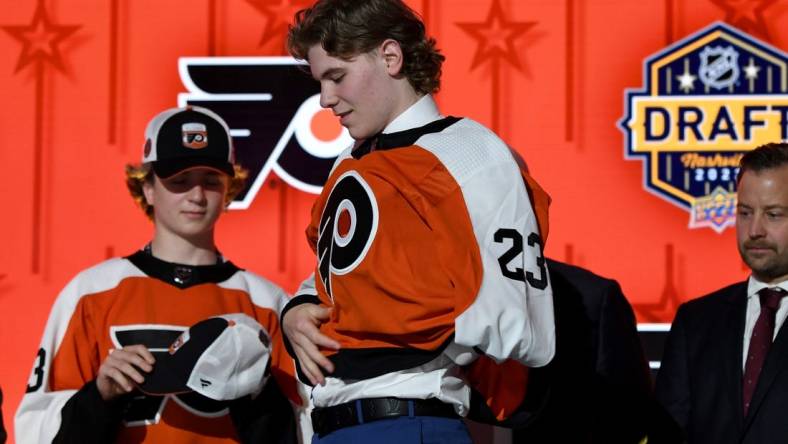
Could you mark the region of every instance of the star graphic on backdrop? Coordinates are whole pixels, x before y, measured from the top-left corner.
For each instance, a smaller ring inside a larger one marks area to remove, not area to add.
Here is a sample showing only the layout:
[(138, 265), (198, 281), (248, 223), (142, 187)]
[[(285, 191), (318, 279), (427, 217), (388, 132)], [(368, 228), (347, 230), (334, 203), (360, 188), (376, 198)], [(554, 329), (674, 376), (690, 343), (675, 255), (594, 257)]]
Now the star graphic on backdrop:
[(0, 26), (15, 39), (23, 44), (22, 51), (16, 66), (15, 72), (19, 71), (29, 64), (38, 61), (47, 61), (61, 71), (65, 70), (59, 47), (61, 43), (78, 29), (80, 25), (59, 25), (52, 23), (47, 13), (43, 0), (39, 0), (31, 23), (27, 25), (6, 25)]
[(477, 41), (477, 45), (471, 68), (474, 69), (488, 59), (502, 58), (510, 63), (518, 70), (522, 70), (518, 54), (514, 46), (514, 41), (535, 26), (537, 22), (517, 22), (507, 20), (498, 0), (494, 0), (485, 22), (457, 23), (459, 27)]
[(287, 35), (288, 27), (292, 22), (296, 12), (309, 6), (311, 2), (307, 0), (281, 0), (277, 1), (267, 0), (247, 0), (247, 2), (265, 17), (266, 23), (260, 40), (257, 46), (262, 46), (275, 37), (282, 37)]
[(690, 72), (686, 71), (680, 75), (676, 76), (676, 79), (679, 83), (679, 87), (683, 92), (688, 93), (694, 89), (694, 82), (697, 78), (697, 76), (693, 75)]
[(743, 68), (745, 74), (745, 78), (753, 80), (757, 79), (759, 72), (761, 68), (760, 66), (754, 64), (754, 60), (750, 57), (749, 64)]
[(775, 3), (777, 0), (710, 0), (716, 5), (725, 11), (725, 16), (724, 20), (728, 23), (741, 29), (747, 32), (756, 33), (768, 40), (770, 39), (764, 16), (764, 11)]

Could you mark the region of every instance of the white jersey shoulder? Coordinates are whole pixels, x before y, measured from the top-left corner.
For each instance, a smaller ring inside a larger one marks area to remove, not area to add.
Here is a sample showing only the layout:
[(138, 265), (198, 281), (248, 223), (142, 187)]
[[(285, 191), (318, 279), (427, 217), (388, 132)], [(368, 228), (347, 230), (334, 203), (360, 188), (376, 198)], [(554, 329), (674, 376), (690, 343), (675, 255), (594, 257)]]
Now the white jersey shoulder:
[(48, 382), (52, 359), (62, 341), (74, 312), (79, 302), (83, 297), (112, 289), (118, 286), (122, 280), (131, 277), (145, 277), (146, 275), (129, 261), (121, 258), (114, 258), (84, 270), (72, 279), (59, 294), (50, 313), (40, 344), (40, 350), (34, 364), (34, 368), (29, 386), (30, 392), (25, 394), (15, 416), (15, 437), (17, 443), (50, 443), (60, 427), (60, 410), (77, 390), (50, 391)]
[(86, 269), (77, 274), (64, 288), (55, 301), (44, 334), (45, 339), (54, 332), (55, 346), (59, 345), (68, 325), (71, 315), (79, 302), (83, 297), (107, 291), (117, 287), (125, 279), (135, 277), (148, 277), (144, 273), (125, 258), (113, 258)]
[(498, 361), (515, 359), (528, 366), (542, 366), (550, 361), (554, 353), (555, 341), (552, 293), (541, 247), (541, 240), (537, 220), (519, 169), (505, 143), (486, 127), (470, 119), (462, 119), (440, 132), (423, 135), (416, 144), (432, 153), (442, 162), (461, 189), (482, 260), (483, 272), (481, 286), (474, 303), (455, 320), (455, 341), (460, 350), (465, 349), (467, 353), (457, 352), (457, 362), (462, 365), (475, 358), (472, 350), (480, 350)]
[(512, 161), (512, 157), (506, 144), (490, 130), (477, 122), (467, 118), (463, 118), (440, 132), (427, 134), (419, 138), (415, 144), (434, 154), (440, 160), (453, 176), (457, 182), (461, 186), (468, 182), (474, 174), (495, 168), (503, 168), (508, 171), (507, 178), (519, 181), (519, 172)]
[(227, 280), (219, 284), (223, 288), (239, 290), (248, 293), (252, 301), (255, 305), (273, 310), (279, 314), (289, 298), (284, 290), (275, 284), (259, 275), (248, 271), (243, 270), (236, 273)]

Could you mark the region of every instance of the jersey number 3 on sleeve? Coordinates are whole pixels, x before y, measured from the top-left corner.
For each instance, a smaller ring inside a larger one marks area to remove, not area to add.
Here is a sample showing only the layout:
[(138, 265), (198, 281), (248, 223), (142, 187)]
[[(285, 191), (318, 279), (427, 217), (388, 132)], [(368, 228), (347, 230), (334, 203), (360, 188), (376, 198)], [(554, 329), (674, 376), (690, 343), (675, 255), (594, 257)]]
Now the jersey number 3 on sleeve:
[(46, 352), (44, 348), (40, 348), (38, 351), (36, 361), (37, 359), (37, 363), (30, 378), (35, 377), (35, 382), (27, 385), (26, 389), (26, 393), (30, 393), (36, 391), (43, 386), (45, 360), (46, 356)]

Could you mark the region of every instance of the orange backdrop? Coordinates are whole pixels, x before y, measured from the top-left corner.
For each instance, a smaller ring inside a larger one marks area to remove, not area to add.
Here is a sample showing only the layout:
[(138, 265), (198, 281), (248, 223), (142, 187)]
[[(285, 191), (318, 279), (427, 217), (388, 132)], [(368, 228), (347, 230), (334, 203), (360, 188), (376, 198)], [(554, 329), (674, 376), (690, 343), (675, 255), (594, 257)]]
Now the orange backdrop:
[[(624, 115), (624, 89), (643, 87), (643, 61), (672, 43), (716, 21), (724, 21), (779, 49), (788, 45), (788, 2), (781, 0), (411, 0), (447, 57), (439, 101), (444, 113), (471, 117), (493, 128), (527, 159), (532, 172), (553, 197), (548, 255), (618, 279), (642, 322), (670, 322), (677, 304), (747, 276), (736, 252), (733, 230), (688, 229), (688, 212), (644, 190), (642, 161), (625, 160), (624, 136), (616, 124)], [(152, 227), (133, 203), (123, 184), (123, 166), (139, 160), (144, 125), (159, 110), (176, 105), (178, 94), (187, 91), (178, 74), (179, 57), (282, 55), (285, 27), (300, 2), (287, 0), (23, 0), (4, 2), (0, 16), (0, 163), (5, 167), (0, 184), (2, 248), (0, 254), (0, 384), (7, 399), (2, 409), (8, 427), (25, 386), (48, 312), (57, 293), (77, 271), (113, 255), (125, 255), (146, 243)], [(292, 292), (315, 264), (303, 236), (313, 195), (293, 188), (272, 172), (247, 210), (231, 210), (219, 224), (218, 241), (223, 254)]]

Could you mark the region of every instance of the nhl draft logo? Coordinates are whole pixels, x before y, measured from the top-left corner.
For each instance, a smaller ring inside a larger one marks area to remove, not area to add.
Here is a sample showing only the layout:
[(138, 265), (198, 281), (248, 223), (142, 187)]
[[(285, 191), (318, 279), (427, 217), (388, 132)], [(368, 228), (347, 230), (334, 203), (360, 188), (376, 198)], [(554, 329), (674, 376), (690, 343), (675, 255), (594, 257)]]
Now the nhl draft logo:
[(735, 223), (736, 185), (740, 159), (744, 153), (762, 144), (788, 139), (788, 60), (785, 53), (723, 23), (716, 23), (646, 59), (644, 63), (644, 89), (628, 90), (625, 95), (625, 117), (618, 123), (625, 136), (626, 159), (643, 160), (644, 183), (647, 190), (688, 211), (690, 228), (710, 228), (720, 233)]
[(245, 209), (249, 206), (271, 172), (293, 187), (309, 193), (319, 193), (338, 155), (354, 141), (329, 110), (321, 108), (319, 102), (319, 84), (309, 74), (305, 64), (291, 57), (183, 57), (179, 59), (179, 77), (187, 91), (178, 95), (178, 106), (194, 105), (208, 108), (222, 117), (228, 124), (233, 141), (236, 160), (251, 173), (249, 183), (230, 205), (230, 209)]

